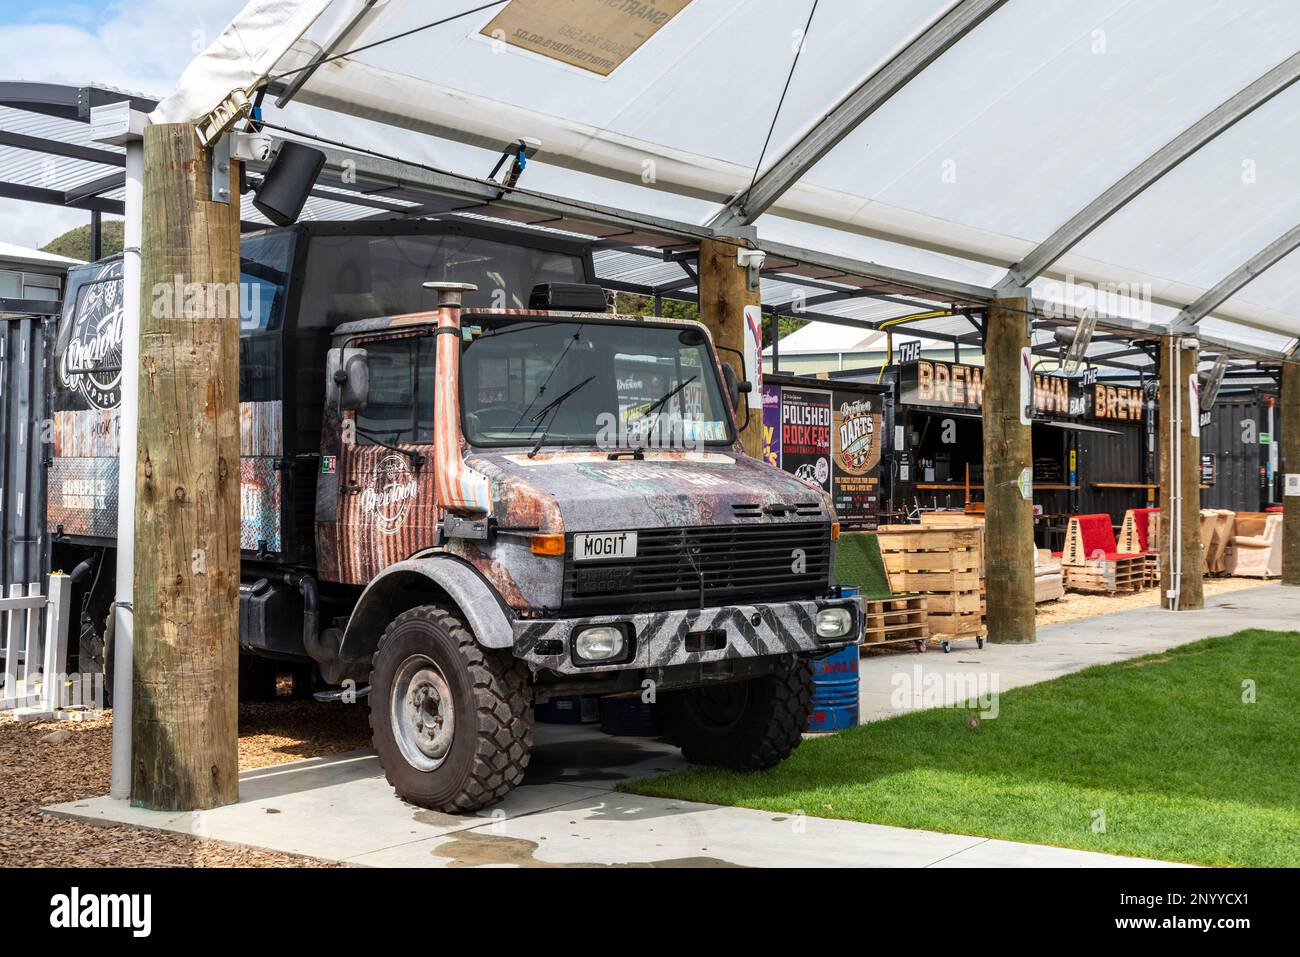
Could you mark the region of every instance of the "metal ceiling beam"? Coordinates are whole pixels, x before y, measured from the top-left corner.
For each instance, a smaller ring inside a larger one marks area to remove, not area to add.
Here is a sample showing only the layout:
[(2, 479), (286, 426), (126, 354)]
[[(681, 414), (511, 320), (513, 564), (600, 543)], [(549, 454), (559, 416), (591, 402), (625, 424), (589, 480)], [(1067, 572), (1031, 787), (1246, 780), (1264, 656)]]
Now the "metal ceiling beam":
[(993, 289), (957, 281), (913, 272), (855, 259), (765, 240), (760, 236), (756, 245), (771, 257), (788, 260), (809, 266), (834, 270), (844, 275), (870, 280), (895, 289), (944, 304), (981, 304), (991, 302), (994, 297)]
[(1300, 52), (1291, 56), (1230, 98), (1170, 141), (1081, 210), (1011, 268), (998, 287), (1023, 286), (1039, 275), (1124, 206), (1172, 169), (1207, 143), (1300, 79)]
[(1296, 226), (1274, 241), (1200, 296), (1197, 300), (1180, 311), (1171, 324), (1171, 329), (1180, 332), (1194, 331), (1197, 323), (1262, 273), (1273, 266), (1300, 246), (1300, 226)]
[(113, 152), (99, 148), (83, 146), (40, 137), (0, 130), (0, 146), (7, 146), (34, 152), (118, 167), (125, 167), (125, 154)]
[(0, 105), (29, 112), (88, 122), (92, 107), (129, 99), (133, 109), (148, 113), (153, 111), (158, 104), (155, 100), (121, 91), (92, 86), (79, 87), (65, 84), (21, 81), (2, 81), (0, 85)]
[(124, 215), (124, 204), (120, 201), (91, 196), (68, 203), (64, 191), (11, 183), (0, 182), (0, 198), (15, 199), (58, 206), (70, 206), (87, 210), (105, 212), (117, 215)]
[(747, 189), (736, 196), (709, 221), (710, 226), (723, 227), (751, 224), (827, 153), (934, 61), (1004, 4), (1007, 0), (958, 0), (947, 12), (852, 92), (819, 121)]
[(113, 173), (74, 187), (64, 191), (64, 205), (73, 206), (86, 199), (96, 197), (105, 192), (120, 188), (125, 185), (125, 172), (121, 173)]

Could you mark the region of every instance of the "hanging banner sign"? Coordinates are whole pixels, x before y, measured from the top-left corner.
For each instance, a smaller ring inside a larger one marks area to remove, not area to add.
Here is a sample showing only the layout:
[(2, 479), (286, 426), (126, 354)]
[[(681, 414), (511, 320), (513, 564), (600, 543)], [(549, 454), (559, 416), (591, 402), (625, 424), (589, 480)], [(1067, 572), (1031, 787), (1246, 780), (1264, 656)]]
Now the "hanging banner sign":
[(762, 344), (762, 321), (761, 306), (747, 304), (744, 308), (743, 324), (744, 344), (743, 353), (745, 378), (753, 385), (747, 396), (747, 404), (752, 412), (761, 412), (763, 408), (762, 382), (763, 374), (761, 356)]
[(508, 44), (607, 77), (689, 4), (690, 0), (510, 0), (509, 4), (482, 29), (481, 34), (495, 42)]
[(1199, 375), (1194, 371), (1189, 374), (1188, 384), (1188, 415), (1190, 422), (1190, 434), (1194, 437), (1199, 437), (1201, 433), (1200, 392)]
[(1032, 350), (1028, 347), (1023, 347), (1021, 351), (1020, 364), (1020, 421), (1023, 426), (1028, 426), (1032, 424), (1035, 394), (1033, 368), (1033, 357)]
[(760, 389), (763, 407), (763, 459), (766, 463), (775, 467), (781, 467), (781, 390), (779, 386), (765, 385)]

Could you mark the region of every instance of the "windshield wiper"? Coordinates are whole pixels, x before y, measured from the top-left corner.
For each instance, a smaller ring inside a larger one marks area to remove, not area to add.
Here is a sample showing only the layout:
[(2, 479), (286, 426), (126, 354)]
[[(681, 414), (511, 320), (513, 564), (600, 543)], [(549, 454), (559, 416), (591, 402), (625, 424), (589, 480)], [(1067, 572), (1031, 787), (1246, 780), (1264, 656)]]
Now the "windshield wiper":
[(546, 425), (536, 443), (526, 457), (531, 459), (535, 456), (547, 438), (551, 426), (554, 420), (554, 414), (564, 401), (595, 379), (594, 375), (581, 381), (552, 400), (535, 414), (530, 420), (538, 424), (534, 428), (534, 432), (547, 415), (551, 413), (551, 419)]
[(670, 400), (695, 380), (698, 376), (693, 375), (680, 383), (645, 409), (640, 416), (644, 418), (657, 411)]

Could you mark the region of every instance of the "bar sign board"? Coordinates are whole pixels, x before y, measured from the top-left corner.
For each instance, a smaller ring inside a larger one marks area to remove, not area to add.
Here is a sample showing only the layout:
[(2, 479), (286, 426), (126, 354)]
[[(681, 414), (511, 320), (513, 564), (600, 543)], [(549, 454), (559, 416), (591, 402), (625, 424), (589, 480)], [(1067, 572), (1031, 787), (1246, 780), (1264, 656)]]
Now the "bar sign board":
[(482, 29), (482, 35), (602, 76), (608, 76), (686, 6), (690, 0), (534, 0), (510, 0), (509, 4)]

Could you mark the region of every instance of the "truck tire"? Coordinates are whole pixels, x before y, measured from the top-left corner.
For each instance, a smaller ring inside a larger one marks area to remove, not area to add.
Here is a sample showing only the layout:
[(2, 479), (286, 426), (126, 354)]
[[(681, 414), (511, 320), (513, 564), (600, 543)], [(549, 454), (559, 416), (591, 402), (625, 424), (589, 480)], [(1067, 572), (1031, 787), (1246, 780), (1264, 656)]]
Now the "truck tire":
[(810, 720), (813, 668), (808, 661), (800, 659), (791, 667), (780, 667), (773, 674), (749, 680), (667, 693), (663, 697), (663, 717), (670, 736), (690, 763), (742, 771), (754, 771), (773, 767), (789, 756), (800, 743)]
[(402, 613), (389, 624), (373, 658), (369, 700), (372, 739), (388, 781), (402, 799), (424, 807), (451, 813), (472, 811), (499, 801), (522, 780), (529, 761), (532, 738), (527, 679), (523, 665), (507, 653), (481, 648), (463, 622), (451, 611), (427, 604)]

